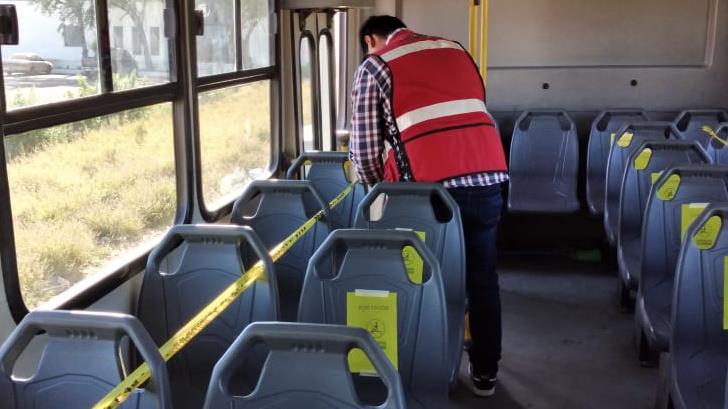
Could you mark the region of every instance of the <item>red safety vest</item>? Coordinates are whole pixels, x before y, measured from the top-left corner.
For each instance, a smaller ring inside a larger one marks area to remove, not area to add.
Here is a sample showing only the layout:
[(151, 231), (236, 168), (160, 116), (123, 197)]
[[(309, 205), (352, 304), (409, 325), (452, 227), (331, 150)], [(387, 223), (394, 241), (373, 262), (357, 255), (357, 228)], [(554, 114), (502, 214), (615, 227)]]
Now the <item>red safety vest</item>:
[(384, 48), (376, 53), (390, 68), (392, 75), (392, 109), (401, 140), (400, 156), (401, 160), (397, 162), (395, 149), (388, 152), (385, 167), (385, 181), (401, 181), (400, 170), (405, 162), (414, 180), (424, 182), (439, 182), (465, 175), (493, 171), (507, 171), (507, 166), (500, 136), (485, 105), (485, 90), (482, 79), (472, 58), (458, 43), (440, 38), (421, 35), (408, 30), (395, 34)]

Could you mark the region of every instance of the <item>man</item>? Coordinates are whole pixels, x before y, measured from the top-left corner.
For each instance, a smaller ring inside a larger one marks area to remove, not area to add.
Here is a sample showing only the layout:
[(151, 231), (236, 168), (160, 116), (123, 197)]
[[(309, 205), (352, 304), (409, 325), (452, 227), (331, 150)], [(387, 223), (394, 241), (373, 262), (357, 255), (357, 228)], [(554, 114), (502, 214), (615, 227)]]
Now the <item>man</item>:
[(494, 395), (501, 345), (501, 318), (498, 279), (496, 271), (496, 231), (502, 207), (501, 184), (508, 180), (506, 161), (499, 134), (485, 106), (485, 91), (482, 79), (472, 58), (458, 43), (439, 38), (421, 35), (407, 29), (403, 22), (393, 16), (373, 16), (364, 23), (360, 32), (361, 44), (367, 56), (357, 71), (352, 92), (353, 111), (350, 150), (350, 157), (362, 181), (370, 185), (383, 181), (440, 182), (448, 189), (460, 207), (465, 234), (467, 283), (469, 302), (469, 321), (472, 337), (470, 351), (470, 372), (475, 394), (479, 396)]

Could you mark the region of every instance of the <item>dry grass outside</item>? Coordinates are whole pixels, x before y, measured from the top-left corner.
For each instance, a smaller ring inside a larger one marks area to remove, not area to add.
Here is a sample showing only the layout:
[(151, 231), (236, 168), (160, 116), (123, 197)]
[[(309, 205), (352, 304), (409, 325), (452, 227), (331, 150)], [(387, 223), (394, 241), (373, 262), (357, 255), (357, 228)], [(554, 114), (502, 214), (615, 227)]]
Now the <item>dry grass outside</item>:
[[(7, 157), (20, 285), (26, 305), (32, 308), (65, 290), (88, 275), (97, 271), (113, 258), (120, 256), (149, 239), (160, 235), (171, 225), (176, 208), (176, 188), (171, 105), (165, 104), (97, 120), (94, 127), (67, 125), (54, 128), (45, 133), (17, 135), (6, 140), (6, 151), (15, 153)], [(201, 116), (206, 124), (202, 130), (205, 191), (213, 198), (232, 192), (250, 179), (246, 178), (229, 186), (221, 181), (243, 174), (250, 176), (249, 169), (264, 168), (268, 162), (270, 146), (267, 84), (257, 83), (223, 94), (201, 106)], [(16, 148), (28, 140), (35, 144)]]
[[(259, 82), (243, 86), (208, 92), (200, 95), (199, 101), (200, 121), (200, 136), (203, 194), (207, 208), (214, 208), (220, 200), (240, 191), (244, 186), (264, 173), (271, 157), (270, 142), (270, 103), (269, 94), (270, 90), (268, 82)], [(221, 104), (220, 101), (229, 101)]]

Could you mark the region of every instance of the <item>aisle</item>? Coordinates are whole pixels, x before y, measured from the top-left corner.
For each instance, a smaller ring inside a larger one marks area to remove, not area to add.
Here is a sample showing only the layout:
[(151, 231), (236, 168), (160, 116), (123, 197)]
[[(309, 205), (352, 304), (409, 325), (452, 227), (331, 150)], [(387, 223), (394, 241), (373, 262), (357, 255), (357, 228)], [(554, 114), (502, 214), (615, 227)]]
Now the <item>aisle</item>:
[[(533, 259), (503, 262), (500, 269), (504, 320), (504, 346), (502, 366), (496, 396), (489, 399), (476, 399), (461, 385), (452, 397), (450, 408), (459, 409), (481, 408), (514, 409), (528, 408), (547, 409), (652, 409), (657, 383), (658, 370), (640, 368), (631, 339), (633, 328), (633, 315), (620, 314), (614, 304), (616, 281), (614, 273), (597, 264), (557, 259)], [(460, 377), (467, 377), (467, 367), (463, 365)]]

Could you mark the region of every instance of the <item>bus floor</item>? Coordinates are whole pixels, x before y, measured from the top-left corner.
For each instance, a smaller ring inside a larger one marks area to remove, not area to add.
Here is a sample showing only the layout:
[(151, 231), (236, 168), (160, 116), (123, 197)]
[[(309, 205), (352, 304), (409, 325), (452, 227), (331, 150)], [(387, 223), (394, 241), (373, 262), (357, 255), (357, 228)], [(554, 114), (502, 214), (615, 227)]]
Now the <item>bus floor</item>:
[(658, 383), (658, 370), (640, 368), (632, 338), (634, 329), (633, 314), (621, 314), (615, 304), (616, 273), (597, 263), (578, 262), (561, 258), (523, 258), (502, 260), (499, 267), (504, 327), (502, 360), (495, 396), (490, 398), (476, 398), (468, 391), (467, 356), (464, 357), (460, 373), (461, 382), (451, 395), (449, 408), (454, 409), (523, 409), (528, 408), (557, 409), (645, 409), (653, 407)]

